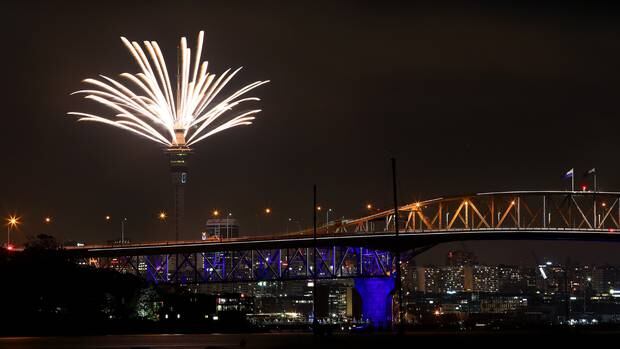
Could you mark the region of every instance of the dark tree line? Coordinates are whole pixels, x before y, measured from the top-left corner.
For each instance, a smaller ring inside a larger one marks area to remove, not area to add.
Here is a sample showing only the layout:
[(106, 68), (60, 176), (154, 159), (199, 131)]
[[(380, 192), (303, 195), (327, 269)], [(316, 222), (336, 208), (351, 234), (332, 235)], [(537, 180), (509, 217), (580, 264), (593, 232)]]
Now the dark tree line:
[(79, 263), (68, 256), (53, 236), (41, 234), (29, 239), (23, 251), (8, 251), (0, 248), (0, 274), (2, 281), (0, 288), (0, 314), (3, 323), (0, 327), (0, 335), (73, 335), (156, 332), (197, 332), (249, 330), (243, 314), (230, 313), (219, 314), (221, 319), (215, 320), (216, 308), (215, 304), (216, 296), (197, 293), (183, 286), (169, 285), (152, 285), (132, 274), (126, 274), (110, 269), (100, 269)]
[(157, 319), (157, 305), (161, 303), (160, 291), (149, 286), (142, 280), (133, 275), (81, 265), (66, 257), (53, 237), (41, 234), (28, 242), (23, 252), (0, 250), (0, 274), (3, 280), (0, 289), (1, 306), (4, 326), (0, 326), (0, 334), (44, 334), (100, 332), (114, 324), (129, 321), (145, 321)]

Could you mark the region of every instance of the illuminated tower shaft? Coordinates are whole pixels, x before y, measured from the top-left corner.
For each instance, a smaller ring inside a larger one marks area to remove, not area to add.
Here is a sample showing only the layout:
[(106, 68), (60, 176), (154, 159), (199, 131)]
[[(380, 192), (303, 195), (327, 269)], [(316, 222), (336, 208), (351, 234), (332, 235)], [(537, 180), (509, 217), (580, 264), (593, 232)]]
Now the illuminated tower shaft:
[(169, 147), (167, 151), (169, 158), (172, 183), (174, 188), (174, 212), (175, 238), (178, 242), (183, 232), (183, 226), (185, 211), (185, 189), (188, 179), (188, 159), (191, 153), (191, 149), (185, 145), (185, 140), (182, 131), (177, 130), (176, 134), (177, 138), (177, 146)]

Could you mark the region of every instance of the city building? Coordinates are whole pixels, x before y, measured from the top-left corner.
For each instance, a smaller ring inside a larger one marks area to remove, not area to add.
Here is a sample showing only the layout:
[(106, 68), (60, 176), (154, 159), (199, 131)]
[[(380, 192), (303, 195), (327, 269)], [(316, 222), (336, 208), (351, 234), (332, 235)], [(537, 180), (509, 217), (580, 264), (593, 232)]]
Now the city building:
[(214, 239), (218, 239), (235, 238), (239, 237), (240, 228), (238, 220), (230, 217), (216, 219), (214, 218), (207, 220), (206, 225), (206, 231), (202, 233), (202, 240)]

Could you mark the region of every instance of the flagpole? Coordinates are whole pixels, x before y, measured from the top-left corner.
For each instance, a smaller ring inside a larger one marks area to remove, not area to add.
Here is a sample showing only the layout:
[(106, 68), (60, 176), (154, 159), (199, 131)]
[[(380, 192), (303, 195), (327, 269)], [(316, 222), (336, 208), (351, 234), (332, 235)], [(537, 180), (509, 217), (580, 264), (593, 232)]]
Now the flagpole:
[(595, 171), (594, 176), (594, 192), (597, 192), (597, 175)]

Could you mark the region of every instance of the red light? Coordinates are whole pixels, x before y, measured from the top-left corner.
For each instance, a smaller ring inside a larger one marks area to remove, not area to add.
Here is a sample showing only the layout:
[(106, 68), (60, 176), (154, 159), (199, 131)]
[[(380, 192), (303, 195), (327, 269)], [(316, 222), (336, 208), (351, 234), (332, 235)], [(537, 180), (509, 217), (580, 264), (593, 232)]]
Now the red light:
[(11, 245), (9, 245), (7, 248), (7, 250), (11, 251), (15, 248)]
[(586, 191), (587, 190), (587, 186), (585, 185), (582, 186), (582, 191)]
[(609, 228), (608, 231), (610, 232), (614, 232), (614, 229), (613, 228)]

